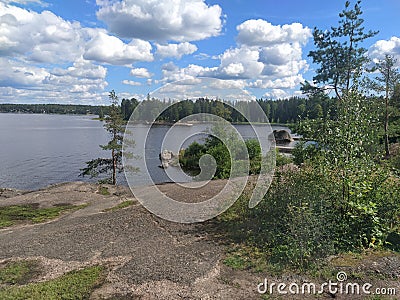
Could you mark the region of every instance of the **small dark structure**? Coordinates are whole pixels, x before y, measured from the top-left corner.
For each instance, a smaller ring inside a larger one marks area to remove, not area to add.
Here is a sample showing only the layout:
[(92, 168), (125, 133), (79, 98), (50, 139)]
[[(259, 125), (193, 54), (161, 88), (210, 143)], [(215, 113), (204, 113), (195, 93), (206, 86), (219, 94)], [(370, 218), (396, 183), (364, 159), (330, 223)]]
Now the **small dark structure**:
[(286, 144), (294, 141), (295, 140), (291, 137), (290, 133), (285, 130), (274, 130), (273, 132), (275, 139), (276, 143), (279, 144)]

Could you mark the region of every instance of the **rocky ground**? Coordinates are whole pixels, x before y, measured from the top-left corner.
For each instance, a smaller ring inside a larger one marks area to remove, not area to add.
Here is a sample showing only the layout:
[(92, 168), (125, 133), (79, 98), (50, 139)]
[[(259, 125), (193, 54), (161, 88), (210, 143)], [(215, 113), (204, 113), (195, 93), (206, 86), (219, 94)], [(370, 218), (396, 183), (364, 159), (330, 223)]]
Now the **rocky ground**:
[[(107, 186), (107, 193), (101, 190), (98, 185), (79, 182), (56, 185), (37, 191), (28, 192), (0, 189), (0, 206), (35, 203), (41, 207), (48, 207), (67, 203), (77, 205), (88, 204), (85, 208), (65, 214), (50, 222), (38, 224), (21, 224), (0, 230), (0, 264), (13, 260), (30, 259), (38, 259), (43, 268), (35, 280), (42, 281), (57, 277), (71, 270), (95, 264), (101, 264), (107, 267), (107, 276), (104, 284), (93, 292), (91, 299), (276, 299), (257, 292), (257, 284), (267, 278), (276, 282), (305, 281), (306, 277), (291, 274), (275, 277), (265, 274), (231, 269), (223, 264), (227, 245), (225, 241), (215, 237), (204, 224), (181, 224), (169, 222), (156, 217), (143, 208), (134, 198), (128, 188)], [(384, 286), (395, 286), (400, 295), (400, 256), (390, 255), (382, 257), (371, 257), (362, 264), (349, 262), (339, 257), (331, 258), (343, 264), (345, 272), (358, 272), (379, 274), (374, 284)], [(176, 185), (162, 185), (161, 189), (187, 197)], [(128, 200), (133, 200), (134, 204), (123, 209), (112, 211), (104, 211)], [(223, 183), (216, 181), (213, 187), (208, 187), (207, 192), (214, 195)], [(361, 296), (351, 296), (337, 295), (336, 299), (368, 299)], [(305, 294), (291, 297), (287, 295), (281, 299), (305, 299)], [(318, 297), (333, 298), (327, 292)], [(205, 189), (197, 197), (204, 196)], [(388, 297), (375, 299), (397, 299)]]

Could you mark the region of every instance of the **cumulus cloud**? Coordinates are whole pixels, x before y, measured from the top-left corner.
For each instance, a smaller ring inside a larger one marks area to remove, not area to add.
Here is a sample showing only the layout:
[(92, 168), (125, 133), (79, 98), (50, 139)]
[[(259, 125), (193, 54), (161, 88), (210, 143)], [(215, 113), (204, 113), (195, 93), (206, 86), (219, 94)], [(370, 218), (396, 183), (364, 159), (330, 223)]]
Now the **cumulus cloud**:
[(137, 38), (145, 40), (162, 41), (166, 41), (170, 40), (182, 42), (200, 40), (210, 37), (219, 35), (223, 25), (221, 7), (217, 5), (208, 6), (203, 0), (184, 0), (162, 1), (134, 0), (108, 1), (97, 0), (97, 3), (100, 7), (97, 13), (98, 18), (106, 23), (111, 31), (121, 37), (126, 38)]
[(290, 96), (288, 92), (284, 90), (280, 89), (271, 89), (271, 90), (265, 93), (264, 96), (264, 97), (268, 98), (277, 99), (281, 99), (286, 98)]
[(5, 58), (0, 58), (0, 98), (7, 102), (13, 102), (15, 97), (20, 101), (32, 102), (37, 97), (41, 101), (67, 103), (71, 101), (93, 103), (97, 101), (103, 101), (107, 98), (97, 92), (106, 88), (108, 84), (105, 79), (107, 71), (104, 67), (80, 59), (73, 63), (70, 67), (47, 69), (22, 62)]
[(247, 83), (245, 80), (215, 80), (217, 81), (212, 81), (210, 84), (210, 88), (219, 89), (242, 89), (249, 85)]
[(40, 62), (49, 63), (71, 61), (80, 56), (82, 49), (82, 37), (80, 23), (66, 21), (59, 17), (48, 11), (44, 11), (40, 13), (23, 9), (15, 6), (7, 5), (0, 3), (0, 55), (13, 57), (23, 55), (27, 59), (36, 62)]
[(198, 49), (196, 45), (186, 42), (182, 43), (176, 44), (170, 44), (164, 45), (156, 44), (157, 50), (157, 55), (162, 58), (171, 57), (179, 59), (184, 55), (188, 55), (194, 53)]
[(395, 36), (394, 36), (387, 40), (380, 40), (371, 46), (368, 52), (369, 55), (374, 62), (378, 62), (380, 60), (384, 59), (385, 54), (388, 54), (394, 56), (398, 61), (398, 67), (400, 67), (400, 38)]
[(191, 64), (184, 68), (180, 68), (170, 61), (169, 63), (162, 65), (162, 74), (163, 78), (162, 78), (161, 82), (172, 82), (177, 81), (194, 79), (197, 77), (213, 77), (218, 68), (216, 67), (205, 67), (193, 64)]
[(264, 67), (263, 63), (259, 61), (259, 51), (244, 47), (239, 48), (227, 49), (220, 57), (220, 65), (216, 67), (207, 67), (191, 64), (184, 68), (180, 68), (172, 63), (170, 63), (163, 65), (162, 72), (166, 81), (172, 81), (186, 79), (200, 76), (209, 77), (213, 77), (223, 79), (246, 79), (257, 78), (262, 72)]
[(43, 68), (28, 65), (23, 63), (10, 60), (1, 57), (0, 62), (0, 87), (6, 87), (29, 88), (35, 88), (43, 83), (43, 81), (51, 74)]
[(131, 68), (130, 75), (132, 76), (142, 78), (149, 78), (153, 75), (145, 68), (133, 68), (132, 70)]
[(152, 61), (153, 57), (151, 50), (152, 48), (149, 42), (137, 39), (133, 39), (129, 44), (125, 44), (123, 41), (116, 37), (108, 35), (104, 32), (99, 31), (86, 45), (84, 56), (85, 59), (103, 62), (114, 65), (128, 65), (138, 61)]
[(26, 60), (33, 62), (44, 63), (57, 63), (74, 61), (82, 56), (86, 59), (104, 63), (119, 65), (131, 64), (138, 61), (153, 61), (153, 56), (151, 52), (152, 48), (150, 43), (142, 40), (134, 39), (128, 44), (116, 37), (108, 35), (104, 29), (83, 27), (77, 22), (71, 22), (64, 20), (49, 11), (44, 11), (40, 13), (30, 11), (14, 6), (0, 3), (0, 55), (5, 56), (14, 57), (19, 56)]
[(196, 78), (194, 79), (187, 79), (185, 80), (167, 84), (158, 89), (151, 95), (161, 99), (165, 98), (176, 99), (180, 99), (184, 98), (191, 99), (201, 97), (206, 97), (212, 99), (220, 98), (229, 101), (243, 100), (247, 101), (255, 99), (245, 88), (247, 82), (239, 80), (224, 80), (212, 78), (204, 78), (202, 79)]
[(302, 82), (304, 82), (304, 78), (301, 74), (297, 74), (297, 75), (279, 78), (271, 79), (258, 79), (254, 81), (249, 83), (249, 86), (254, 88), (271, 89), (269, 88), (286, 89), (292, 89), (294, 88)]
[[(138, 61), (153, 61), (151, 44), (146, 41), (135, 39), (126, 42), (116, 37), (109, 35), (104, 29), (83, 27), (79, 22), (72, 22), (65, 20), (49, 11), (37, 12), (8, 4), (3, 1), (0, 5), (0, 97), (2, 101), (12, 102), (16, 95), (22, 101), (31, 102), (37, 96), (43, 101), (56, 101), (61, 103), (86, 101), (94, 104), (97, 100), (107, 104), (107, 93), (102, 93), (108, 84), (106, 80), (107, 70), (102, 64), (123, 65), (131, 65)], [(46, 94), (41, 96), (39, 91)], [(144, 74), (147, 78), (150, 74)]]
[(51, 73), (58, 76), (62, 76), (66, 75), (78, 78), (97, 79), (102, 79), (106, 78), (107, 70), (104, 66), (96, 65), (81, 58), (74, 62), (73, 65), (65, 69), (60, 68), (56, 68), (51, 71)]
[(281, 26), (279, 25), (274, 25), (262, 19), (250, 19), (237, 26), (238, 34), (237, 39), (238, 43), (250, 46), (270, 46), (274, 44), (284, 43), (297, 42), (303, 45), (306, 44), (311, 35), (311, 30), (307, 27), (303, 27), (303, 25), (299, 23), (287, 24)]
[(251, 49), (247, 47), (239, 47), (241, 48), (228, 49), (221, 55), (220, 60), (220, 65), (217, 72), (216, 76), (220, 78), (239, 78), (241, 79), (248, 78), (246, 79), (259, 77), (265, 65), (259, 60), (259, 51), (256, 49)]
[(179, 68), (173, 64), (167, 64), (163, 66), (163, 71), (164, 81), (170, 81), (200, 76), (213, 77), (228, 80), (246, 80), (250, 81), (249, 85), (254, 88), (273, 89), (272, 95), (283, 96), (282, 89), (294, 89), (300, 82), (304, 81), (302, 73), (308, 70), (308, 64), (303, 58), (303, 47), (307, 42), (311, 36), (311, 30), (299, 23), (280, 25), (275, 26), (264, 20), (249, 20), (237, 26), (239, 32), (237, 39), (238, 47), (228, 49), (218, 56), (219, 64), (213, 67), (206, 67), (193, 64), (183, 68)]

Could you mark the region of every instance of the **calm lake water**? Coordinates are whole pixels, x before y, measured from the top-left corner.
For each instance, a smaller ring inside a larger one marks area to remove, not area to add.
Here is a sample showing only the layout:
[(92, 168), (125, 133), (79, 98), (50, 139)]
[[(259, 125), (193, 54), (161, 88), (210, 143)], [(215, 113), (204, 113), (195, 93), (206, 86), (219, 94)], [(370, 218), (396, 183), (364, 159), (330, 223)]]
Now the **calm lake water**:
[[(103, 122), (92, 120), (92, 116), (51, 115), (45, 114), (8, 114), (0, 113), (0, 187), (5, 187), (29, 190), (42, 188), (52, 184), (70, 181), (97, 181), (88, 177), (83, 178), (78, 176), (81, 168), (85, 167), (85, 162), (98, 157), (107, 157), (108, 153), (99, 149), (99, 144), (107, 144), (108, 135), (103, 128)], [(163, 138), (170, 126), (154, 126), (150, 131), (146, 145), (146, 163), (153, 180), (157, 183), (168, 182), (171, 180), (160, 167), (159, 155)], [(182, 135), (199, 132), (205, 129), (206, 125), (195, 125), (191, 127), (181, 126), (176, 130), (181, 131)], [(245, 139), (255, 136), (249, 125), (237, 125), (236, 127)], [(143, 137), (140, 133), (145, 131), (147, 125), (136, 125), (134, 130), (137, 135), (137, 145), (141, 144)], [(192, 141), (202, 139), (205, 135), (194, 135), (185, 145)], [(139, 186), (141, 183), (141, 177), (140, 172), (135, 175)], [(126, 182), (123, 174), (120, 175), (120, 183)], [(284, 128), (273, 125), (273, 129)], [(179, 178), (179, 174), (175, 174), (175, 178)]]

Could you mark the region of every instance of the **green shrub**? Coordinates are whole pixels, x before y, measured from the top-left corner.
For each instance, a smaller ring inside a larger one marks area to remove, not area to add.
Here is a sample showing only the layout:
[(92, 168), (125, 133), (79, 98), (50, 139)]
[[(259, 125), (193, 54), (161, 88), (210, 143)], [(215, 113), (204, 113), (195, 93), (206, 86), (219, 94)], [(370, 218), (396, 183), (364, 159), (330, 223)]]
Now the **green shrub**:
[(399, 227), (400, 209), (400, 187), (394, 178), (388, 177), (386, 172), (378, 167), (361, 181), (355, 181), (350, 189), (349, 201), (343, 202), (341, 172), (337, 170), (332, 170), (305, 165), (298, 170), (292, 171), (277, 172), (274, 180), (265, 198), (258, 206), (253, 209), (248, 208), (249, 195), (243, 194), (239, 200), (220, 217), (221, 227), (226, 232), (233, 242), (261, 249), (267, 254), (267, 259), (270, 263), (299, 270), (305, 269), (317, 264), (327, 256), (345, 251), (360, 251), (366, 248), (383, 246), (389, 234)]
[(276, 149), (276, 165), (277, 167), (289, 164), (293, 162), (293, 159), (290, 157), (286, 155), (282, 154), (279, 153), (279, 149), (277, 147)]

